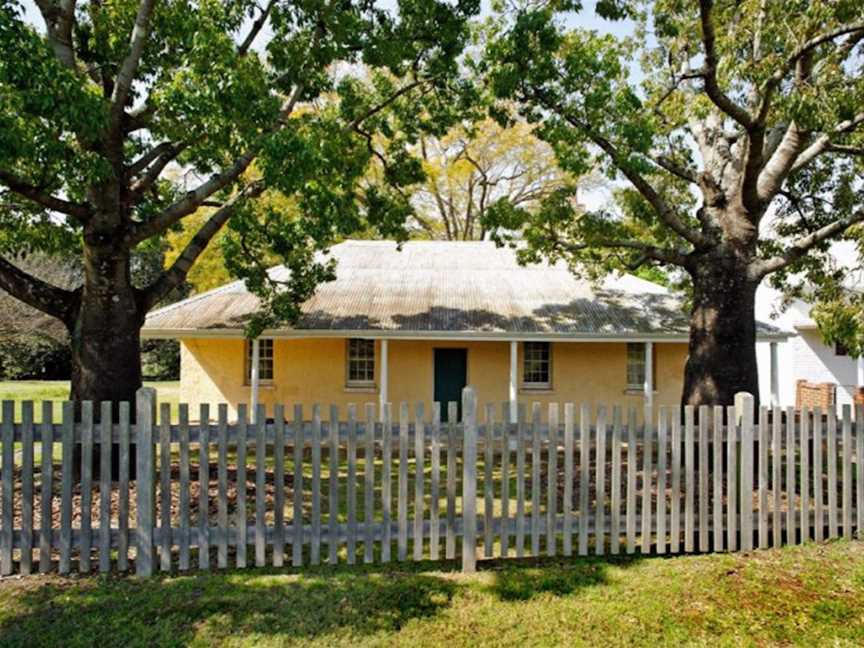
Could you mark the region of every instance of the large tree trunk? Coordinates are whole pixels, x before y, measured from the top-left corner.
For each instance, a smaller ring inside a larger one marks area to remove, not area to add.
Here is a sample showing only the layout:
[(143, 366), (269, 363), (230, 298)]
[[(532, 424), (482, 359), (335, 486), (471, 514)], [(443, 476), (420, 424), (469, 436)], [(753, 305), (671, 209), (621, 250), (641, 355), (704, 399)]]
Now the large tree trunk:
[(758, 284), (749, 277), (747, 262), (733, 254), (722, 255), (715, 253), (690, 269), (693, 285), (693, 301), (690, 327), (689, 354), (685, 370), (682, 403), (686, 405), (732, 405), (736, 393), (743, 391), (753, 394), (758, 404), (758, 371), (756, 355), (755, 295)]
[[(69, 323), (72, 352), (71, 401), (94, 401), (94, 420), (100, 420), (100, 401), (111, 401), (116, 422), (118, 403), (128, 401), (134, 418), (136, 392), (141, 386), (140, 329), (144, 321), (137, 293), (131, 282), (129, 253), (121, 248), (87, 246), (85, 250), (85, 281), (81, 292), (79, 308), (75, 320)], [(112, 474), (116, 479), (118, 472), (118, 446), (112, 447)], [(94, 447), (94, 475), (100, 472), (97, 435)], [(134, 475), (134, 454), (130, 471)]]

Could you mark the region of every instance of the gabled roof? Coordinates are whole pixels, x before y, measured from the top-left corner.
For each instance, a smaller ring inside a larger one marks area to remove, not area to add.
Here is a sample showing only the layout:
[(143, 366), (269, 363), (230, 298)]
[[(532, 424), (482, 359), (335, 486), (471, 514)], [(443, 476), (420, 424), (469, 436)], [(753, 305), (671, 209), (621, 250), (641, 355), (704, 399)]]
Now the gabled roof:
[[(337, 261), (337, 280), (321, 285), (302, 308), (302, 316), (294, 327), (265, 332), (275, 336), (295, 336), (431, 337), (621, 339), (686, 339), (690, 320), (681, 297), (658, 285), (630, 275), (611, 275), (597, 285), (574, 276), (564, 263), (520, 266), (512, 249), (496, 247), (492, 242), (406, 242), (401, 250), (391, 241), (348, 241), (333, 247), (328, 255)], [(241, 280), (149, 313), (145, 323), (143, 335), (155, 337), (240, 336), (246, 320), (259, 306), (258, 298), (248, 292)], [(780, 329), (760, 322), (759, 331), (763, 336), (786, 337)], [(271, 270), (275, 279), (285, 279), (287, 271), (282, 266)]]

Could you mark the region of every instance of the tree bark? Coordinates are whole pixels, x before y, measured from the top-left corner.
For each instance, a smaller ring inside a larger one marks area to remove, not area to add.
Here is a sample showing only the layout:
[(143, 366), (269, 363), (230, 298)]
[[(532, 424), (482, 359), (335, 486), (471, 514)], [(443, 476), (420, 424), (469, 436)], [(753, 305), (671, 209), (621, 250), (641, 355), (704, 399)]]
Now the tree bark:
[(740, 254), (715, 251), (705, 258), (696, 259), (689, 269), (693, 284), (693, 300), (690, 325), (689, 354), (685, 369), (682, 401), (683, 405), (733, 405), (735, 393), (743, 391), (753, 394), (758, 406), (758, 370), (756, 352), (755, 296), (758, 282), (752, 279), (748, 270), (749, 264)]
[[(80, 293), (80, 301), (74, 318), (68, 323), (72, 353), (71, 398), (78, 405), (82, 401), (94, 401), (94, 420), (99, 421), (100, 411), (99, 402), (112, 401), (115, 423), (118, 416), (118, 403), (125, 401), (130, 403), (130, 413), (134, 417), (136, 392), (141, 386), (140, 332), (144, 317), (138, 292), (131, 282), (130, 255), (125, 249), (112, 246), (93, 246), (85, 244), (84, 284)], [(115, 444), (112, 448), (112, 477), (117, 479), (119, 471), (119, 447)], [(94, 446), (94, 475), (100, 474), (98, 437)], [(134, 470), (133, 446), (130, 450), (130, 478)], [(80, 446), (76, 446), (76, 467), (80, 466)]]

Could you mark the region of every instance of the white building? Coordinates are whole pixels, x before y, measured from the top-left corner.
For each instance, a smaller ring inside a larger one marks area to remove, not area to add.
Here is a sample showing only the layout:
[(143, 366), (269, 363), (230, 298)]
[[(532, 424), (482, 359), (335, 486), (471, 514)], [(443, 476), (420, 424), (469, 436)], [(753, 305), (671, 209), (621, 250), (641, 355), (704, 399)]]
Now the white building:
[(832, 383), (836, 385), (836, 405), (852, 404), (856, 388), (864, 386), (864, 359), (851, 358), (840, 345), (826, 345), (810, 315), (810, 305), (797, 299), (784, 311), (778, 313), (782, 298), (779, 292), (763, 284), (757, 292), (756, 309), (756, 318), (770, 323), (795, 334), (786, 341), (776, 343), (777, 382), (776, 393), (772, 399), (771, 372), (771, 345), (766, 342), (756, 343), (760, 377), (760, 401), (765, 404), (778, 404), (785, 407), (796, 405), (796, 382), (802, 379), (812, 383)]

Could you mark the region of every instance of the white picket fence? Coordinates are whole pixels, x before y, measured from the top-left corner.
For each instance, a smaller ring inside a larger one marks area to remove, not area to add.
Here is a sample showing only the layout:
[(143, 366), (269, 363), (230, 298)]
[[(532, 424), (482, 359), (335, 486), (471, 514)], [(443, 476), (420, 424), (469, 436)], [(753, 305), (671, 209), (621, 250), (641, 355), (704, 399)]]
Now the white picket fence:
[[(864, 410), (852, 421), (850, 409), (802, 411), (761, 408), (755, 421), (751, 397), (745, 398), (738, 418), (735, 408), (659, 407), (658, 411), (566, 405), (531, 408), (529, 419), (521, 406), (517, 422), (504, 422), (510, 407), (487, 407), (480, 422), (474, 392), (468, 387), (462, 396), (463, 421), (456, 424), (457, 403), (448, 403), (449, 422), (442, 423), (437, 403), (426, 417), (423, 406), (401, 403), (397, 419), (388, 404), (380, 412), (370, 403), (361, 418), (353, 405), (344, 413), (331, 406), (325, 421), (317, 404), (306, 421), (300, 405), (287, 420), (284, 405), (268, 413), (260, 406), (251, 421), (244, 405), (230, 422), (226, 405), (200, 407), (197, 422), (190, 423), (188, 407), (181, 405), (176, 423), (163, 403), (158, 421), (154, 391), (140, 390), (133, 423), (129, 404), (101, 404), (97, 424), (92, 403), (81, 403), (78, 423), (73, 403), (62, 403), (62, 422), (52, 422), (53, 403), (43, 403), (41, 423), (34, 423), (33, 403), (22, 403), (20, 422), (14, 420), (13, 402), (4, 402), (0, 422), (0, 575), (31, 573), (36, 555), (39, 571), (78, 571), (130, 569), (145, 577), (157, 570), (246, 566), (250, 553), (255, 566), (293, 564), (460, 559), (464, 571), (473, 571), (477, 559), (549, 555), (732, 551), (856, 535), (864, 524)], [(117, 481), (107, 469), (94, 478), (94, 447), (101, 466), (109, 466), (113, 451), (120, 461)], [(130, 458), (136, 456), (136, 479), (130, 481)], [(80, 466), (72, 465), (79, 445)]]

